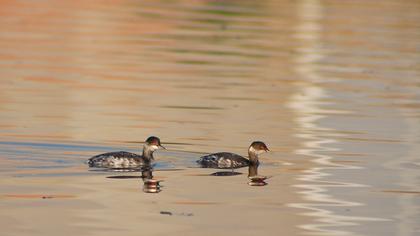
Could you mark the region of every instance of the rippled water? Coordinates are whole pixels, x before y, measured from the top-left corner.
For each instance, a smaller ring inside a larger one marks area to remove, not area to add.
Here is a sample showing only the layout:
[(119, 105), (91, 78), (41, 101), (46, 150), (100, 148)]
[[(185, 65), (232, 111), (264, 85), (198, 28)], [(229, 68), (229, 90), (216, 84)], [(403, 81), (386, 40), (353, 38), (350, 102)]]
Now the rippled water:
[[(51, 235), (69, 233), (113, 235), (122, 231), (127, 236), (141, 233), (184, 235), (257, 235), (420, 235), (420, 32), (420, 3), (416, 1), (337, 1), (303, 0), (294, 1), (5, 1), (0, 9), (0, 173), (0, 224), (5, 235)], [(152, 175), (163, 180), (160, 194), (147, 194), (135, 173), (117, 173), (89, 170), (84, 163), (91, 155), (116, 150), (139, 152), (142, 140), (151, 135), (159, 136), (169, 150), (157, 152), (157, 165)], [(264, 140), (272, 152), (263, 155), (258, 174), (270, 176), (266, 186), (249, 186), (246, 168), (238, 170), (243, 175), (213, 176), (214, 170), (194, 168), (194, 162), (201, 154), (216, 151), (231, 151), (243, 154), (252, 140)]]

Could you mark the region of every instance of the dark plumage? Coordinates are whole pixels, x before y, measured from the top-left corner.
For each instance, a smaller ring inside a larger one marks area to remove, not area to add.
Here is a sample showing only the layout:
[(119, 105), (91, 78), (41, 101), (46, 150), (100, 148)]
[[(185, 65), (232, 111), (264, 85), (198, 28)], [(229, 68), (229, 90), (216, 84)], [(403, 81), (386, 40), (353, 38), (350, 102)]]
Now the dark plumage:
[(200, 159), (196, 161), (201, 167), (206, 168), (232, 169), (237, 168), (248, 166), (251, 164), (257, 165), (259, 164), (258, 157), (259, 154), (265, 152), (270, 151), (264, 143), (259, 141), (254, 141), (250, 146), (248, 150), (248, 155), (249, 159), (234, 153), (227, 152), (223, 152), (215, 153), (200, 157)]
[(216, 153), (207, 155), (202, 157), (197, 161), (201, 166), (201, 167), (208, 168), (218, 168), (222, 169), (229, 168), (238, 168), (248, 166), (250, 161), (247, 159), (239, 155), (234, 153), (224, 152), (219, 152), (221, 153)]
[(90, 167), (111, 168), (133, 168), (151, 164), (154, 159), (153, 154), (154, 151), (160, 148), (165, 148), (161, 145), (159, 137), (150, 136), (145, 142), (142, 155), (140, 155), (133, 153), (121, 151), (119, 152), (112, 152), (100, 154), (93, 157), (89, 159), (87, 163)]

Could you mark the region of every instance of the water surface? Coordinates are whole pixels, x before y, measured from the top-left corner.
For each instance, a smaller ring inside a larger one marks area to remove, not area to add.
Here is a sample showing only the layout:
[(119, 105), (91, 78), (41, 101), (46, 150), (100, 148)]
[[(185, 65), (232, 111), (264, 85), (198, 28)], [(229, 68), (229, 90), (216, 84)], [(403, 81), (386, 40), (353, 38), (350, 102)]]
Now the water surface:
[[(323, 1), (319, 0), (271, 1), (83, 1), (4, 2), (0, 11), (0, 133), (0, 223), (3, 235), (52, 235), (63, 234), (138, 235), (144, 232), (154, 235), (258, 235), (418, 235), (420, 231), (420, 125), (420, 5), (418, 1)], [(141, 142), (151, 135), (159, 136), (168, 150), (156, 152), (157, 164), (153, 172), (154, 178), (162, 180), (159, 194), (145, 193), (140, 174), (89, 170), (84, 162), (91, 156), (102, 152), (122, 150), (140, 152)], [(195, 168), (194, 162), (201, 154), (216, 151), (230, 151), (246, 155), (247, 146), (254, 140), (264, 140), (272, 151), (262, 156), (258, 174), (270, 177), (265, 186), (249, 186), (246, 168), (236, 170), (240, 175), (214, 176), (215, 170)]]

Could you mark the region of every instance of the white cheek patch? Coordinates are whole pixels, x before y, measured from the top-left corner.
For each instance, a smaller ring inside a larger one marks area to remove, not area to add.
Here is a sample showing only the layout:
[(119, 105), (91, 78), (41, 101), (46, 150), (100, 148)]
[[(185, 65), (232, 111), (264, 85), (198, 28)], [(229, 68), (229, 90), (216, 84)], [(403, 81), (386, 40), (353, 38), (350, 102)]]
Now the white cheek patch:
[(256, 152), (259, 154), (261, 154), (267, 152), (264, 150), (260, 150)]
[(152, 145), (151, 148), (154, 152), (156, 150), (160, 148), (156, 145)]
[(258, 154), (257, 150), (255, 149), (251, 146), (249, 149), (249, 151), (253, 153)]
[(249, 149), (249, 151), (258, 155), (264, 153), (266, 152), (263, 150), (257, 150), (255, 149), (251, 146)]

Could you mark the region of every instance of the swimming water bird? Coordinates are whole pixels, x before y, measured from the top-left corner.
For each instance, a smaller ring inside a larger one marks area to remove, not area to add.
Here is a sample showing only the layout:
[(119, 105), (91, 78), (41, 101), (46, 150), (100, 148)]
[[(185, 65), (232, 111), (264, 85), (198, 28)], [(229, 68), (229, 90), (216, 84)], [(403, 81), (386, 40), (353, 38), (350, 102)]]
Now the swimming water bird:
[(262, 153), (269, 151), (268, 147), (261, 141), (255, 141), (249, 146), (248, 153), (248, 159), (244, 157), (234, 153), (227, 152), (223, 152), (215, 153), (200, 157), (200, 159), (196, 161), (201, 167), (205, 168), (209, 168), (230, 169), (239, 168), (251, 165), (259, 165), (258, 155)]
[(166, 149), (161, 144), (160, 139), (154, 136), (150, 136), (152, 137), (147, 138), (143, 147), (143, 151), (142, 155), (140, 155), (133, 153), (121, 151), (117, 152), (112, 152), (100, 154), (92, 157), (87, 162), (90, 167), (111, 168), (134, 168), (151, 164), (154, 159), (153, 152), (160, 148)]

